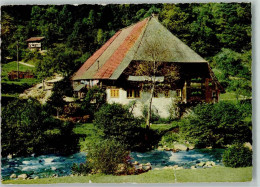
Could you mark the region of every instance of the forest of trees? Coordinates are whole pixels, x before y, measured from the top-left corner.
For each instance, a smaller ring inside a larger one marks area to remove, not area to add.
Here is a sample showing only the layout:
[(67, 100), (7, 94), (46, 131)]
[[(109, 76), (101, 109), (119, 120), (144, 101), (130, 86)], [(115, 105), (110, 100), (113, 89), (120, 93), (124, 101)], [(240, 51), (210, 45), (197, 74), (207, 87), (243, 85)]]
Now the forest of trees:
[(29, 51), (27, 50), (26, 39), (35, 36), (45, 36), (44, 49), (49, 50), (45, 56), (36, 56), (36, 69), (38, 77), (45, 77), (57, 72), (69, 76), (75, 72), (86, 60), (90, 56), (111, 37), (120, 29), (126, 27), (147, 17), (154, 13), (159, 15), (159, 21), (169, 29), (174, 34), (204, 58), (209, 61), (211, 66), (217, 77), (225, 88), (231, 91), (235, 91), (240, 95), (250, 96), (251, 92), (251, 3), (224, 3), (190, 4), (142, 4), (136, 5), (132, 4), (110, 5), (81, 5), (75, 6), (71, 5), (25, 6), (2, 6), (2, 13), (1, 29), (2, 39), (2, 63), (6, 63), (8, 59), (16, 60), (16, 45), (19, 40), (19, 55), (21, 59), (28, 58)]

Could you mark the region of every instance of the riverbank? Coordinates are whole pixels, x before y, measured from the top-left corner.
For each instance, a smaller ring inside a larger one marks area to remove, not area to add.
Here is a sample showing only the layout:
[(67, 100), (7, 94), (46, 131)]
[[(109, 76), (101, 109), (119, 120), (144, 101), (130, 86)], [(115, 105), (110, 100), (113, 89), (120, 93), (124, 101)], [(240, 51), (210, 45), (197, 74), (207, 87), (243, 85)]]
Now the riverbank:
[(1, 182), (4, 184), (41, 184), (64, 183), (125, 183), (173, 183), (196, 182), (248, 182), (252, 180), (252, 167), (240, 168), (231, 168), (219, 166), (215, 167), (202, 169), (192, 169), (174, 170), (170, 169), (154, 170), (138, 175), (116, 176), (110, 175), (98, 174), (86, 176), (70, 176), (64, 177), (50, 178), (46, 178), (26, 180), (9, 180)]

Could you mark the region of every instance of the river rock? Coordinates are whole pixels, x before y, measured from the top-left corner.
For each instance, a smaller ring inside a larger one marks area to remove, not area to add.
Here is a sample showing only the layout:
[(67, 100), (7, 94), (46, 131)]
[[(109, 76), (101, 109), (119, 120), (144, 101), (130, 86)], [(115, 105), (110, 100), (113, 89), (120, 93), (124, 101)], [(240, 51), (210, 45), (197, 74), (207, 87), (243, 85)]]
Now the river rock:
[(50, 177), (55, 178), (59, 177), (58, 176), (58, 174), (54, 174)]
[(15, 178), (17, 178), (17, 175), (16, 174), (12, 174), (10, 177), (10, 179)]
[(205, 165), (205, 162), (201, 162), (196, 165), (202, 167)]
[(140, 164), (136, 161), (135, 161), (131, 164), (136, 165)]
[(191, 169), (196, 169), (196, 166), (191, 166)]
[(216, 165), (215, 162), (211, 161), (207, 161), (205, 164), (206, 167), (211, 167)]
[(51, 167), (51, 171), (52, 170), (54, 171), (58, 169), (55, 167)]
[(39, 178), (40, 177), (36, 176), (35, 175), (34, 180), (39, 179)]
[(164, 148), (159, 146), (159, 147), (156, 149), (161, 151), (164, 150)]
[(151, 166), (151, 163), (149, 162), (145, 164), (142, 165), (147, 166)]
[(177, 150), (186, 151), (187, 147), (186, 145), (180, 144), (175, 144), (174, 146), (175, 150)]
[(175, 153), (180, 151), (180, 149), (173, 149), (171, 150)]
[(182, 167), (177, 167), (176, 170), (181, 170), (185, 168)]
[(20, 174), (19, 176), (18, 174), (18, 179), (23, 179), (24, 180), (28, 177), (27, 174)]
[(10, 159), (12, 159), (12, 154), (8, 154), (7, 158)]
[(145, 166), (142, 168), (146, 171), (148, 171), (152, 169), (151, 166)]

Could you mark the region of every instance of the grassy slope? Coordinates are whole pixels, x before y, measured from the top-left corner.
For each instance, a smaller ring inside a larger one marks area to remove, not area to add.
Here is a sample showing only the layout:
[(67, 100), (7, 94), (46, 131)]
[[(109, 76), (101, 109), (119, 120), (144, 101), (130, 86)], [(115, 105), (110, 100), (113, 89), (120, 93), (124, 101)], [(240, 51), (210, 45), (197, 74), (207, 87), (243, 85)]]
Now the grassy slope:
[(3, 184), (37, 184), (60, 183), (89, 183), (89, 179), (93, 183), (164, 183), (187, 182), (244, 182), (252, 180), (252, 167), (242, 168), (234, 168), (218, 167), (213, 168), (201, 169), (192, 170), (190, 169), (178, 170), (176, 172), (176, 181), (173, 170), (153, 170), (143, 174), (137, 175), (117, 176), (97, 174), (88, 176), (69, 177), (47, 178), (32, 180), (13, 180), (3, 181)]
[[(25, 83), (29, 84), (33, 84), (37, 82), (38, 82), (38, 80), (34, 78), (32, 79), (20, 79), (17, 81), (10, 81), (8, 78), (8, 73), (13, 70), (17, 71), (17, 62), (15, 61), (5, 64), (2, 64), (1, 71), (1, 76), (2, 80), (1, 81), (5, 83), (12, 84), (16, 84), (20, 85)], [(34, 67), (24, 66), (26, 65), (19, 64), (19, 70), (24, 72), (27, 71), (33, 71)]]
[[(11, 70), (15, 70), (16, 72), (17, 68), (17, 63), (18, 62), (14, 61), (6, 64), (2, 64), (2, 78), (3, 76), (7, 78), (8, 72), (13, 71)], [(20, 64), (19, 65), (19, 70), (22, 71), (31, 71), (35, 68), (27, 66)]]
[[(22, 85), (26, 84), (30, 86), (34, 85), (34, 84), (39, 82), (40, 81), (35, 78), (29, 79), (23, 79), (15, 80), (13, 81), (8, 79), (8, 73), (13, 70), (17, 71), (17, 62), (15, 61), (5, 64), (2, 64), (1, 71), (1, 83), (9, 84), (10, 85), (14, 85), (14, 88), (11, 90), (15, 90), (15, 85), (20, 86), (24, 86)], [(27, 66), (20, 64), (19, 65), (19, 70), (22, 71), (33, 71), (34, 68), (32, 67)], [(2, 97), (18, 97), (19, 93), (2, 93)]]

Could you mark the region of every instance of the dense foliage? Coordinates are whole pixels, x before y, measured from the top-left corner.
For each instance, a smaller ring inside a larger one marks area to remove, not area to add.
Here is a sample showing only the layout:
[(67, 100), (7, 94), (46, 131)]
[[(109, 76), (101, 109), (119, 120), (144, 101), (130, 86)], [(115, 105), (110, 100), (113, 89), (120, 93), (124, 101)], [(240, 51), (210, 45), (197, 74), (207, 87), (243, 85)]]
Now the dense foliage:
[(84, 100), (81, 105), (81, 106), (85, 113), (86, 113), (91, 116), (92, 119), (95, 113), (102, 107), (102, 105), (106, 103), (106, 94), (104, 89), (98, 87), (94, 87), (89, 89), (88, 90), (88, 91)]
[(14, 154), (18, 156), (22, 156), (29, 155), (33, 153), (40, 154), (57, 153), (61, 153), (65, 154), (75, 152), (78, 148), (77, 144), (78, 139), (72, 131), (74, 126), (72, 123), (64, 122), (58, 120), (51, 117), (47, 110), (42, 106), (35, 100), (30, 99), (26, 101), (17, 99), (10, 103), (3, 109), (2, 114), (2, 124), (1, 122), (2, 137), (1, 141), (2, 147), (2, 155), (5, 156), (9, 154)]
[(94, 124), (98, 128), (103, 132), (104, 136), (104, 138), (114, 138), (114, 139), (123, 143), (127, 146), (128, 149), (133, 149), (136, 144), (141, 137), (141, 129), (139, 121), (133, 117), (133, 115), (125, 108), (122, 105), (113, 103), (115, 104), (106, 104), (101, 107), (99, 111), (95, 113)]
[(66, 102), (63, 100), (65, 96), (67, 96), (71, 97), (73, 94), (73, 90), (71, 84), (71, 83), (68, 77), (66, 77), (62, 80), (57, 82), (55, 82), (52, 90), (52, 94), (50, 98), (48, 99), (47, 103), (49, 108), (55, 108), (57, 113), (56, 113), (58, 117), (60, 113), (61, 114), (62, 114), (64, 106), (65, 106)]
[(130, 152), (126, 151), (126, 147), (122, 143), (112, 139), (108, 139), (103, 141), (97, 142), (95, 144), (91, 145), (87, 155), (87, 161), (90, 165), (90, 166), (95, 172), (99, 172), (107, 174), (114, 174), (118, 169), (118, 164), (123, 164), (126, 168), (128, 164), (128, 159), (129, 153)]
[(126, 147), (122, 143), (117, 141), (113, 139), (108, 139), (104, 140), (94, 142), (88, 146), (87, 160), (86, 163), (77, 164), (73, 164), (72, 168), (71, 169), (73, 174), (80, 175), (85, 175), (89, 173), (98, 173), (113, 174), (117, 174), (119, 170), (123, 170), (120, 172), (127, 172), (127, 168), (130, 167), (129, 158), (129, 151), (126, 151)]
[[(57, 72), (66, 75), (70, 75), (92, 54), (120, 29), (126, 27), (143, 19), (154, 13), (159, 15), (159, 21), (163, 23), (170, 31), (203, 57), (210, 61), (215, 72), (224, 71), (217, 74), (218, 79), (228, 87), (239, 94), (246, 93), (246, 96), (250, 96), (251, 86), (250, 74), (251, 70), (251, 3), (187, 3), (185, 4), (130, 4), (108, 5), (104, 6), (98, 5), (81, 5), (77, 6), (69, 5), (57, 6), (59, 5), (37, 6), (2, 6), (2, 32), (1, 38), (3, 42), (1, 50), (3, 64), (9, 59), (16, 59), (16, 45), (19, 40), (19, 53), (20, 59), (34, 59), (37, 67), (36, 69), (37, 75), (43, 78)], [(27, 52), (26, 39), (33, 36), (44, 36), (45, 40), (42, 47), (47, 50), (47, 54), (43, 56)], [(245, 84), (237, 91), (232, 84), (239, 84), (232, 80), (234, 76), (240, 78)]]
[(185, 135), (187, 139), (192, 139), (195, 143), (197, 147), (204, 147), (209, 146), (216, 147), (220, 147), (237, 142), (252, 142), (252, 126), (251, 121), (245, 121), (245, 116), (251, 113), (250, 107), (241, 107), (244, 105), (238, 105), (226, 102), (220, 102), (215, 104), (204, 104), (196, 106), (193, 110), (194, 114), (190, 116), (186, 119), (182, 121), (182, 125), (180, 127), (181, 132)]
[(242, 144), (235, 144), (226, 149), (225, 152), (223, 154), (223, 162), (226, 167), (233, 167), (237, 168), (238, 167), (245, 167), (252, 166), (252, 150), (251, 150), (247, 147), (246, 147)]

